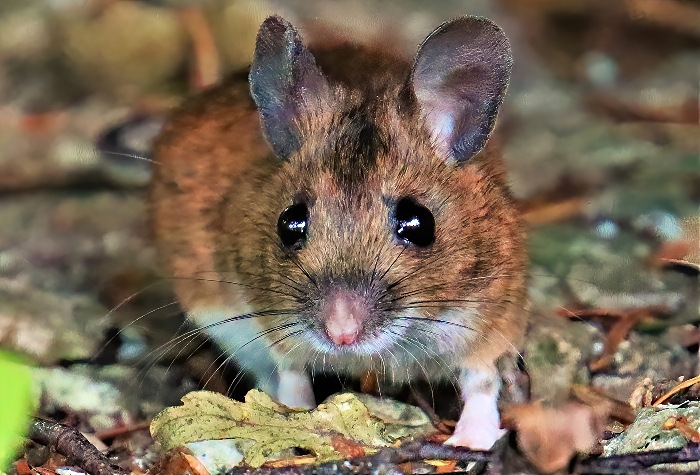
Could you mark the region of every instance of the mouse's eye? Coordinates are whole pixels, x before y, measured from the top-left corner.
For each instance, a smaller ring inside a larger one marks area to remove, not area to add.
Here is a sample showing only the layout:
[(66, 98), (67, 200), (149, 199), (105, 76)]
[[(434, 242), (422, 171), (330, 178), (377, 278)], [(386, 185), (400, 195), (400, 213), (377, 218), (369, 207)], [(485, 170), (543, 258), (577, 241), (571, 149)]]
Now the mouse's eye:
[(396, 225), (395, 232), (397, 237), (402, 240), (416, 245), (420, 247), (425, 247), (433, 243), (435, 236), (435, 221), (431, 212), (425, 207), (408, 198), (402, 198), (397, 204), (395, 210)]
[(305, 203), (299, 203), (286, 208), (281, 214), (278, 220), (277, 227), (277, 232), (284, 246), (296, 249), (300, 249), (306, 240), (308, 227), (308, 209)]

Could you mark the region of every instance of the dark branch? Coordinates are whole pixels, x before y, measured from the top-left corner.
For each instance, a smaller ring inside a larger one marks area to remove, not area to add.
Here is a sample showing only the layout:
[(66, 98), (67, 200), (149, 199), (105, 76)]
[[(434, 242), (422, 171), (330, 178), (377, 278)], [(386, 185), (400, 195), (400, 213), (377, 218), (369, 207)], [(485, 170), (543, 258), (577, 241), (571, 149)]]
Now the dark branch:
[(67, 457), (68, 463), (77, 466), (93, 475), (129, 475), (129, 471), (111, 463), (104, 454), (98, 450), (76, 429), (65, 425), (37, 418), (34, 419), (29, 429), (28, 437), (38, 443), (53, 448), (59, 453)]
[(349, 475), (391, 473), (396, 472), (396, 466), (403, 463), (420, 461), (428, 459), (455, 460), (465, 462), (489, 462), (492, 455), (488, 452), (477, 451), (435, 443), (416, 440), (394, 448), (386, 448), (373, 455), (342, 461), (329, 462), (318, 465), (308, 466), (297, 466), (269, 469), (265, 468), (257, 469), (238, 467), (228, 470), (227, 475), (246, 475), (250, 474), (263, 475)]

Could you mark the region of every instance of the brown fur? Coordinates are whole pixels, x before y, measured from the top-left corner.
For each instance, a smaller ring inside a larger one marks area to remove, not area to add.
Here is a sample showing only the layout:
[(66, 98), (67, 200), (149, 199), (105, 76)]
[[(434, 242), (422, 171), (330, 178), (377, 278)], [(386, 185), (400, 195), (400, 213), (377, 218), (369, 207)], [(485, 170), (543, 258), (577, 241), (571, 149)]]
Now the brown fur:
[[(422, 319), (438, 319), (447, 309), (473, 308), (479, 315), (468, 323), (473, 332), (451, 325), (435, 324), (431, 335), (426, 327), (406, 335), (432, 351), (420, 361), (426, 367), (454, 366), (488, 364), (520, 342), (525, 328), (526, 266), (524, 229), (520, 214), (509, 193), (499, 152), (492, 145), (461, 166), (445, 164), (433, 151), (428, 134), (403, 96), (410, 65), (395, 58), (380, 60), (360, 50), (352, 50), (372, 70), (353, 69), (350, 54), (335, 72), (333, 54), (316, 53), (320, 65), (336, 85), (331, 103), (315, 110), (303, 127), (304, 141), (301, 150), (287, 162), (274, 157), (262, 136), (259, 118), (244, 79), (236, 78), (191, 101), (175, 112), (155, 145), (155, 158), (158, 163), (151, 191), (152, 220), (157, 245), (175, 279), (175, 292), (186, 311), (209, 305), (235, 306), (238, 301), (248, 302), (253, 309), (293, 309), (296, 315), (265, 317), (267, 328), (284, 321), (296, 321), (310, 332), (322, 328), (317, 311), (328, 289), (340, 285), (350, 287), (375, 304), (363, 330), (370, 335), (403, 312), (395, 307), (415, 302)], [(434, 213), (436, 225), (436, 242), (427, 248), (404, 247), (395, 241), (391, 219), (392, 207), (403, 196), (411, 196)], [(309, 205), (310, 217), (308, 245), (292, 254), (281, 247), (275, 231), (280, 212), (301, 198)], [(306, 365), (318, 356), (304, 332), (277, 343), (282, 353), (290, 351)], [(347, 355), (338, 356), (333, 364), (354, 371), (377, 365), (382, 356)], [(416, 365), (397, 348), (390, 349), (405, 365)], [(278, 331), (268, 336), (272, 343), (290, 332)], [(361, 144), (351, 139), (358, 131), (365, 134)], [(426, 369), (415, 368), (402, 374), (421, 374)], [(390, 300), (408, 294), (396, 304)], [(243, 283), (245, 287), (220, 281)]]

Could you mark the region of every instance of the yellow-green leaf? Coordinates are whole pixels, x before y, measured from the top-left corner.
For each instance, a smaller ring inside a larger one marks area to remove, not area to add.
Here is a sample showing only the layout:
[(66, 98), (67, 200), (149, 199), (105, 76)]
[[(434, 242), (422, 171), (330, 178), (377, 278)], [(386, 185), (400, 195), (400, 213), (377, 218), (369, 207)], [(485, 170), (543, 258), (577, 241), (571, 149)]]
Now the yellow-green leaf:
[(10, 353), (0, 351), (0, 471), (7, 468), (15, 455), (27, 427), (32, 410), (31, 378), (28, 367), (23, 364), (16, 356)]
[[(388, 431), (385, 422), (371, 413), (354, 393), (339, 394), (331, 397), (312, 411), (293, 410), (277, 403), (263, 392), (253, 390), (246, 395), (245, 402), (234, 401), (220, 394), (204, 391), (190, 393), (182, 398), (184, 405), (166, 409), (152, 421), (151, 430), (153, 437), (166, 449), (193, 442), (215, 439), (243, 439), (249, 442), (241, 445), (245, 462), (256, 468), (288, 448), (297, 447), (315, 452), (318, 462), (343, 458), (333, 449), (332, 437), (341, 435), (356, 442), (369, 451), (395, 443), (394, 431)], [(427, 424), (413, 429), (413, 434), (426, 432), (432, 429), (426, 416)]]

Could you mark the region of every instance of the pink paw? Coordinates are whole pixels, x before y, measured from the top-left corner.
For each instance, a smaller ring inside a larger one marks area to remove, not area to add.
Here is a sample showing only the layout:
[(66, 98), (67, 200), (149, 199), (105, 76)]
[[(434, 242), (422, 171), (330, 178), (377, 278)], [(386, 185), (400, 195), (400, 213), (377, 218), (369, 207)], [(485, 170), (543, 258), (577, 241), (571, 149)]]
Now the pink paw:
[(453, 435), (445, 443), (449, 445), (462, 446), (477, 450), (489, 450), (507, 431), (500, 428), (500, 416), (494, 398), (484, 393), (474, 395), (467, 400)]
[(507, 431), (496, 426), (490, 425), (481, 425), (475, 424), (464, 430), (460, 430), (459, 424), (452, 436), (444, 443), (448, 445), (461, 446), (476, 450), (489, 450)]

